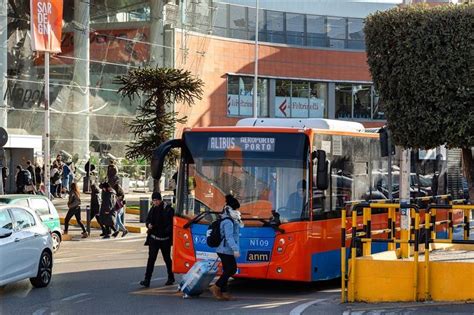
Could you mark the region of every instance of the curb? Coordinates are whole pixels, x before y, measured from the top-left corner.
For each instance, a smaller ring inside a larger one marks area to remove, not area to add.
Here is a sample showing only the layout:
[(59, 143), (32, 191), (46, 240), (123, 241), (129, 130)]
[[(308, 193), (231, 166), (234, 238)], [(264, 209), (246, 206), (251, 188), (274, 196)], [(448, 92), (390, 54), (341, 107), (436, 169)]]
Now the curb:
[(140, 209), (130, 208), (126, 208), (126, 212), (127, 214), (140, 215)]
[[(141, 227), (125, 225), (126, 229), (131, 233), (134, 233), (145, 234), (147, 229), (145, 227)], [(91, 222), (90, 226), (94, 228), (100, 229), (100, 225), (95, 221), (91, 221)], [(77, 225), (77, 222), (75, 218), (72, 218), (70, 221), (70, 225)], [(60, 223), (63, 224), (64, 224), (65, 219), (62, 217), (60, 217)]]

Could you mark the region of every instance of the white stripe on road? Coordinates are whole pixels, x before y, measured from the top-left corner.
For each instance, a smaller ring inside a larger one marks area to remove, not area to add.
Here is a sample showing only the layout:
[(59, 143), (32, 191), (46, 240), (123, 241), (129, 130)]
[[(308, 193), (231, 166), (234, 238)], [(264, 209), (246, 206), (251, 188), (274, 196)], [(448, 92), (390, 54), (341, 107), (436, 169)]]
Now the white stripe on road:
[(80, 293), (78, 294), (64, 298), (60, 301), (70, 301), (80, 297), (90, 295), (90, 293)]
[(327, 300), (325, 299), (318, 299), (313, 301), (307, 302), (296, 307), (290, 311), (290, 315), (301, 315), (305, 309), (313, 305)]
[(47, 309), (48, 308), (41, 308), (32, 313), (32, 315), (41, 315), (45, 313)]
[(87, 297), (89, 298), (82, 299), (78, 301), (74, 302), (74, 304), (77, 304), (87, 301), (94, 299), (91, 297)]

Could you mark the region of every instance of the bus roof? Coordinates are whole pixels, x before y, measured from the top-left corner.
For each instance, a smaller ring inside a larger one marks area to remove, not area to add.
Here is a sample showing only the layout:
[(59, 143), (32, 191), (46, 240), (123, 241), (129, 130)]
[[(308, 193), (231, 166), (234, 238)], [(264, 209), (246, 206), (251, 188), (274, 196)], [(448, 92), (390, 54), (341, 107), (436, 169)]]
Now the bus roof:
[(242, 127), (246, 126), (261, 127), (276, 127), (299, 128), (308, 128), (328, 130), (354, 132), (365, 132), (365, 128), (361, 123), (339, 120), (316, 118), (297, 119), (285, 118), (246, 118), (238, 121), (236, 125)]

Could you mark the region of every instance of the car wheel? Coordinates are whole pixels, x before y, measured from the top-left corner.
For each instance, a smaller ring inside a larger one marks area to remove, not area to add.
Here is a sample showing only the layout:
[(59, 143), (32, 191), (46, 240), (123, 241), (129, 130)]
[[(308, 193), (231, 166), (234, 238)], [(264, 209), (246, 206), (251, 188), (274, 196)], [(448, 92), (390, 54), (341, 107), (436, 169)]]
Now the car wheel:
[(53, 253), (55, 253), (59, 250), (61, 243), (61, 239), (60, 235), (56, 232), (54, 232), (50, 235), (52, 236), (53, 246)]
[(41, 254), (38, 270), (37, 276), (34, 278), (30, 278), (30, 281), (33, 286), (37, 288), (45, 287), (50, 283), (52, 276), (52, 257), (51, 253), (47, 251), (43, 251), (42, 256)]

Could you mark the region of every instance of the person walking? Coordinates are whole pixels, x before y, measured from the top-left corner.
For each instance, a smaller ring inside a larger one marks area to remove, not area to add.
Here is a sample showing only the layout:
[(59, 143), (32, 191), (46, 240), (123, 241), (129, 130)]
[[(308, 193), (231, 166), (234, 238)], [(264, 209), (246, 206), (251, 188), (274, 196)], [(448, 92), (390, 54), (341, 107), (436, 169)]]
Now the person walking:
[(59, 172), (59, 168), (56, 162), (57, 161), (53, 162), (50, 175), (50, 183), (51, 187), (50, 189), (53, 196), (53, 197), (58, 198), (61, 196), (58, 194), (59, 184), (61, 180), (61, 173)]
[(71, 189), (69, 193), (69, 197), (67, 205), (68, 205), (68, 211), (65, 218), (64, 226), (64, 234), (68, 234), (69, 220), (74, 216), (75, 216), (77, 223), (81, 228), (83, 232), (82, 233), (82, 238), (87, 238), (88, 236), (84, 225), (81, 221), (81, 210), (80, 206), (81, 204), (80, 193), (77, 185), (78, 184), (74, 183), (71, 185)]
[(226, 195), (225, 197), (226, 203), (221, 216), (220, 228), (222, 241), (220, 245), (216, 248), (216, 252), (221, 261), (223, 270), (222, 274), (215, 284), (210, 287), (210, 290), (216, 299), (221, 300), (230, 300), (233, 298), (228, 294), (227, 287), (229, 278), (235, 274), (237, 270), (236, 258), (240, 258), (239, 243), (239, 233), (240, 229), (243, 225), (241, 218), (241, 213), (236, 209), (240, 208), (240, 202), (231, 195)]
[(7, 166), (3, 166), (5, 167), (2, 167), (2, 171), (1, 176), (2, 174), (3, 188), (5, 195), (7, 191), (6, 187), (7, 181), (7, 180), (9, 176), (9, 168)]
[(28, 177), (29, 172), (27, 170), (23, 169), (21, 165), (17, 165), (16, 170), (17, 170), (15, 183), (16, 181), (16, 192), (17, 194), (21, 194), (25, 193), (25, 188), (28, 184), (29, 180), (29, 175)]
[(91, 185), (91, 189), (90, 210), (90, 216), (91, 218), (95, 218), (100, 227), (102, 231), (103, 232), (99, 235), (101, 236), (105, 236), (106, 234), (106, 229), (104, 225), (102, 223), (100, 219), (100, 207), (101, 203), (100, 194), (100, 190), (96, 185), (95, 183)]
[(115, 227), (116, 231), (111, 235), (116, 238), (120, 231), (122, 231), (122, 237), (123, 237), (128, 234), (128, 231), (125, 226), (123, 222), (124, 222), (124, 217), (126, 204), (124, 192), (121, 186), (117, 183), (113, 186), (113, 188), (116, 193), (116, 200), (114, 208), (116, 216), (115, 225)]
[(146, 220), (147, 234), (147, 239), (145, 245), (149, 245), (149, 251), (145, 277), (139, 284), (145, 287), (149, 287), (152, 275), (159, 250), (160, 249), (167, 268), (168, 278), (165, 285), (172, 285), (175, 281), (174, 275), (172, 271), (171, 249), (174, 211), (172, 207), (163, 203), (161, 194), (158, 192), (153, 192), (152, 197), (152, 202), (153, 206), (150, 209)]
[(30, 172), (30, 174), (31, 180), (33, 185), (36, 185), (35, 179), (36, 180), (34, 169), (34, 168), (30, 160), (29, 160), (26, 162), (27, 166), (26, 170)]
[(43, 183), (42, 176), (42, 169), (37, 162), (35, 164), (34, 173), (36, 188), (37, 191), (39, 191), (41, 187), (42, 181)]
[(119, 180), (118, 175), (118, 169), (116, 165), (114, 160), (110, 160), (107, 170), (107, 178), (109, 185), (113, 186), (118, 183)]
[(111, 230), (116, 232), (115, 225), (115, 215), (114, 211), (115, 199), (115, 192), (107, 181), (103, 183), (98, 186), (102, 189), (101, 196), (100, 219), (105, 228), (105, 234), (102, 238), (110, 238)]

